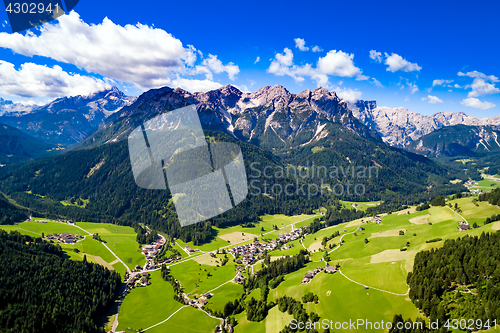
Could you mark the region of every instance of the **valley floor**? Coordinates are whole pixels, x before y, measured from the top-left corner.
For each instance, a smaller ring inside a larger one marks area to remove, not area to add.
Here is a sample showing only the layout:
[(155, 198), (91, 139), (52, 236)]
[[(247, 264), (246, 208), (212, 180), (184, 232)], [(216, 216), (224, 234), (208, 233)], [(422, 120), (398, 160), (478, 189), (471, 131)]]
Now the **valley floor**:
[[(408, 297), (407, 273), (412, 270), (414, 257), (417, 252), (441, 246), (448, 239), (500, 230), (500, 222), (483, 225), (486, 218), (500, 213), (500, 208), (484, 202), (475, 202), (469, 197), (446, 202), (461, 207), (460, 214), (449, 207), (432, 207), (428, 210), (416, 212), (415, 207), (380, 217), (380, 222), (372, 222), (372, 218), (365, 218), (323, 229), (287, 243), (290, 247), (269, 252), (273, 259), (298, 253), (302, 248), (310, 251), (311, 262), (301, 269), (285, 276), (285, 280), (269, 293), (267, 303), (286, 295), (299, 300), (309, 291), (318, 296), (320, 302), (303, 304), (308, 312), (314, 311), (323, 319), (339, 322), (362, 319), (370, 322), (391, 321), (395, 313), (413, 319), (422, 315)], [(228, 250), (238, 245), (253, 243), (255, 238), (269, 241), (298, 228), (309, 225), (319, 214), (287, 217), (283, 215), (266, 216), (251, 229), (240, 226), (217, 230), (219, 236), (212, 242), (199, 247), (177, 240), (176, 247), (182, 255), (182, 259), (169, 265), (171, 275), (181, 283), (185, 293), (189, 298), (198, 299), (208, 291), (212, 294), (204, 308), (183, 305), (173, 299), (174, 291), (170, 284), (162, 279), (159, 269), (149, 270), (151, 286), (134, 288), (122, 301), (118, 314), (109, 318), (108, 330), (131, 332), (145, 331), (153, 333), (168, 330), (187, 332), (209, 332), (221, 323), (220, 319), (203, 310), (223, 311), (225, 304), (238, 298), (243, 294), (243, 287), (232, 280), (236, 274), (238, 265)], [(80, 222), (75, 224), (29, 221), (10, 226), (0, 226), (6, 230), (15, 230), (33, 236), (38, 236), (64, 232), (78, 234), (86, 238), (73, 244), (61, 244), (70, 259), (93, 261), (124, 274), (138, 265), (144, 266), (145, 259), (135, 239), (136, 235), (131, 228), (107, 224)], [(273, 307), (262, 322), (248, 322), (246, 310), (236, 316), (235, 332), (278, 332), (291, 322), (292, 316)], [(339, 272), (331, 274), (320, 272), (309, 283), (300, 284), (306, 272), (328, 265), (340, 265)], [(262, 262), (258, 261), (241, 273), (246, 277), (262, 268)], [(464, 231), (459, 230), (460, 220), (472, 226), (476, 222), (480, 227)], [(260, 299), (260, 289), (255, 289), (247, 296), (247, 300), (253, 297)], [(323, 238), (336, 232), (341, 235), (322, 244)], [(212, 256), (211, 251), (223, 249), (228, 252)], [(186, 252), (185, 246), (200, 250), (193, 253)], [(91, 238), (97, 232), (104, 243)], [(327, 252), (329, 257), (326, 263), (323, 258)], [(339, 330), (335, 332), (350, 332), (355, 330)], [(353, 204), (345, 201), (345, 207)], [(227, 256), (228, 262), (221, 265)]]

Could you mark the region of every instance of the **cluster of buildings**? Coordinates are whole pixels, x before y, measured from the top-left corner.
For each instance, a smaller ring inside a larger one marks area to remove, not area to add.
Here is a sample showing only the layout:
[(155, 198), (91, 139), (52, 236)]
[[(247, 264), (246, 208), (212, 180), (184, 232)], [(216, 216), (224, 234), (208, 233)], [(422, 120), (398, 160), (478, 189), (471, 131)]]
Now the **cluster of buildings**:
[(46, 236), (47, 239), (56, 240), (57, 240), (63, 243), (69, 244), (73, 244), (77, 241), (84, 238), (83, 236), (78, 235), (71, 233), (63, 233), (57, 234), (59, 233), (53, 233), (55, 234), (50, 234)]
[(233, 280), (235, 283), (239, 284), (243, 284), (245, 279), (247, 278), (239, 272), (238, 272)]
[(324, 273), (333, 273), (337, 272), (337, 268), (335, 266), (331, 266), (327, 264), (328, 265), (324, 268), (325, 267), (318, 267), (313, 270), (310, 270), (306, 273), (305, 273), (304, 277), (301, 282), (301, 284), (305, 284), (310, 282), (319, 272), (324, 271), (326, 272)]
[(277, 241), (275, 239), (269, 243), (264, 242), (262, 243), (256, 241), (250, 244), (243, 245), (239, 246), (229, 249), (229, 250), (235, 257), (240, 256), (242, 257), (241, 261), (244, 265), (248, 265), (256, 260), (261, 259), (264, 253), (268, 251), (271, 251), (275, 249), (277, 245)]
[(184, 298), (184, 300), (185, 304), (192, 305), (190, 306), (197, 307), (201, 307), (207, 304), (209, 298), (210, 299), (212, 296), (212, 294), (208, 292), (204, 294), (199, 298), (197, 299), (192, 299), (187, 296), (189, 295), (185, 295)]
[[(144, 272), (142, 273), (133, 275), (127, 282), (125, 289), (122, 295), (124, 295), (121, 297), (123, 297), (129, 293), (131, 289), (135, 288), (136, 287), (144, 287), (150, 285), (151, 283), (148, 278), (149, 277), (149, 273), (148, 272)], [(127, 279), (129, 274), (125, 274), (125, 279)]]
[(159, 236), (158, 237), (155, 242), (151, 243), (153, 244), (145, 245), (143, 248), (143, 253), (146, 257), (146, 259), (152, 259), (152, 257), (158, 254), (162, 248), (165, 243), (165, 239), (163, 237)]
[(284, 243), (298, 239), (301, 236), (300, 231), (306, 227), (301, 227), (297, 229), (288, 233), (282, 234), (279, 235), (279, 241), (282, 243)]
[(374, 216), (371, 220), (371, 222), (377, 223), (381, 223), (381, 219), (382, 220), (380, 216), (378, 215)]

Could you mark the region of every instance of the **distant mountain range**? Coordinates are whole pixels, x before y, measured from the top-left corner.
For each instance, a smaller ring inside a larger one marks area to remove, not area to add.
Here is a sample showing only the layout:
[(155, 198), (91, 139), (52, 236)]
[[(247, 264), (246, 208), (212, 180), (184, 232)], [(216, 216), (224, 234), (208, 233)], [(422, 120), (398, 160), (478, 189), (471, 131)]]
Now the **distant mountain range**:
[(38, 138), (55, 145), (67, 146), (81, 141), (96, 130), (96, 126), (109, 116), (124, 107), (131, 104), (135, 101), (135, 97), (129, 97), (115, 87), (86, 96), (65, 97), (57, 99), (46, 105), (33, 108), (25, 107), (23, 110), (22, 105), (15, 106), (7, 101), (3, 106), (3, 114), (0, 118), (0, 122), (15, 127), (24, 132), (34, 137)]
[(359, 100), (353, 108), (353, 114), (364, 124), (369, 128), (376, 130), (385, 142), (393, 146), (400, 147), (407, 147), (414, 141), (423, 136), (444, 127), (458, 125), (484, 126), (488, 125), (495, 126), (500, 126), (500, 115), (489, 118), (482, 119), (468, 115), (462, 112), (442, 112), (429, 116), (419, 114), (401, 107), (397, 108), (377, 107), (376, 101), (365, 101)]

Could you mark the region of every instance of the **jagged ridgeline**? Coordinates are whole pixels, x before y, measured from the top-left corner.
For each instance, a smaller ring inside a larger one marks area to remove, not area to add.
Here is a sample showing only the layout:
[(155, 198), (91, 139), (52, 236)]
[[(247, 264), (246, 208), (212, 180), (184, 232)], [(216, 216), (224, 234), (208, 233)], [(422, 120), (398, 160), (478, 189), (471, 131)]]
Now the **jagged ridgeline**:
[[(325, 206), (332, 197), (354, 201), (393, 200), (402, 204), (430, 198), (443, 193), (456, 193), (462, 186), (450, 184), (449, 180), (461, 177), (454, 171), (443, 167), (422, 156), (386, 146), (375, 132), (369, 130), (355, 118), (347, 107), (335, 94), (324, 89), (308, 90), (296, 95), (279, 86), (263, 88), (252, 94), (245, 94), (230, 85), (214, 91), (191, 94), (181, 89), (163, 88), (146, 92), (134, 103), (111, 115), (96, 133), (81, 143), (78, 150), (31, 162), (21, 167), (2, 170), (0, 188), (19, 203), (34, 211), (50, 216), (65, 216), (77, 220), (114, 222), (131, 225), (143, 222), (174, 237), (198, 244), (210, 240), (213, 235), (211, 225), (220, 227), (257, 221), (260, 214), (290, 214), (310, 213), (321, 206)], [(207, 222), (181, 228), (168, 190), (144, 190), (136, 185), (132, 173), (126, 138), (131, 131), (145, 121), (158, 115), (194, 103), (201, 104), (198, 112), (207, 141), (219, 141), (234, 142), (241, 147), (247, 173), (249, 189), (248, 197), (235, 208)], [(61, 205), (62, 200), (75, 201), (75, 205)]]

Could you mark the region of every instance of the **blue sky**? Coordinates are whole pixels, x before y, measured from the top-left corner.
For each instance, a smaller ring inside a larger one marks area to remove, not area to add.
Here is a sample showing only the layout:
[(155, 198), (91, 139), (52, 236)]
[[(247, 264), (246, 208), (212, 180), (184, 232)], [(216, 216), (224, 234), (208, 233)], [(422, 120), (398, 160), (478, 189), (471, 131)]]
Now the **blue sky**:
[[(500, 46), (498, 42), (500, 2), (430, 1), (409, 2), (401, 1), (327, 1), (323, 2), (259, 1), (183, 1), (148, 1), (146, 6), (139, 2), (108, 0), (104, 1), (80, 0), (74, 12), (40, 28), (12, 35), (7, 24), (0, 29), (0, 97), (20, 102), (45, 102), (60, 96), (84, 94), (115, 84), (129, 95), (137, 95), (148, 89), (167, 85), (172, 87), (179, 86), (189, 91), (210, 90), (230, 83), (245, 91), (254, 91), (263, 86), (281, 84), (294, 93), (322, 86), (335, 91), (346, 100), (376, 100), (379, 106), (402, 107), (424, 114), (446, 111), (462, 111), (478, 117), (487, 117), (500, 114)], [(1, 12), (0, 23), (7, 19), (6, 12)]]

